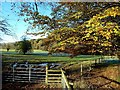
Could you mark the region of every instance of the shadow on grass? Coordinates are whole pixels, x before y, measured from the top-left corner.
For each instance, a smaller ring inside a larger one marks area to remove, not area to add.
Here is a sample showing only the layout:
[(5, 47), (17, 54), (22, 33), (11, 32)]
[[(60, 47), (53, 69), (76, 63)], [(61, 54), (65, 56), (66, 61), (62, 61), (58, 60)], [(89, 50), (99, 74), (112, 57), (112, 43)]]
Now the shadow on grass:
[(26, 54), (24, 55), (29, 55), (40, 56), (48, 56), (48, 53), (32, 53), (30, 54)]
[[(91, 67), (95, 69), (97, 69), (97, 68), (101, 70), (100, 72), (95, 72), (97, 73), (101, 73), (102, 72), (102, 68), (105, 68), (111, 66), (116, 66), (120, 65), (120, 60), (105, 60), (104, 62), (100, 63), (95, 63), (97, 64), (93, 63)], [(67, 67), (71, 67), (68, 69), (66, 69), (66, 72), (69, 74), (77, 72), (76, 73), (78, 72), (79, 74), (81, 69), (80, 65), (72, 65)], [(86, 72), (90, 70), (89, 69), (89, 67), (83, 67), (83, 73), (87, 74), (87, 76), (88, 76), (89, 71), (88, 73)], [(94, 74), (93, 73), (93, 75), (94, 75)]]
[(111, 66), (116, 65), (120, 65), (120, 60), (106, 60), (101, 63), (97, 63), (93, 64), (93, 66), (91, 67), (96, 68), (101, 68)]

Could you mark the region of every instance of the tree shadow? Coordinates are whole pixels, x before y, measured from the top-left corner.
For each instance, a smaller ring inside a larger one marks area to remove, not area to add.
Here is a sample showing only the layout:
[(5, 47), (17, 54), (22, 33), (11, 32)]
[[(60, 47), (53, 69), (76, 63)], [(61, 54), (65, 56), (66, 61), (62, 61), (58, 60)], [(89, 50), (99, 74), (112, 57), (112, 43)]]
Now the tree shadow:
[(119, 65), (120, 65), (120, 60), (105, 60), (100, 63), (96, 63), (92, 64), (92, 68), (102, 68), (110, 66)]
[(27, 54), (25, 55), (29, 55), (40, 56), (48, 56), (48, 53), (30, 53), (32, 54)]

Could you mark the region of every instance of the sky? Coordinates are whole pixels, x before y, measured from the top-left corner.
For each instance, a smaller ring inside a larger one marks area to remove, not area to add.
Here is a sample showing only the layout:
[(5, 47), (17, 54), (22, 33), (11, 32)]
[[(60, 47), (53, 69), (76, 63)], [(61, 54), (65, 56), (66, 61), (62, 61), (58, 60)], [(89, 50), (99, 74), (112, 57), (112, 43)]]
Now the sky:
[[(3, 41), (2, 42), (6, 43), (7, 42), (11, 42), (20, 41), (21, 40), (21, 36), (26, 35), (26, 33), (25, 33), (27, 29), (28, 25), (27, 23), (23, 21), (23, 17), (19, 16), (12, 10), (11, 9), (11, 2), (1, 2), (0, 5), (0, 18), (4, 19), (8, 20), (6, 21), (12, 26), (10, 27), (11, 31), (15, 34), (13, 36), (3, 35), (5, 34), (2, 35)], [(46, 8), (44, 7), (46, 6), (41, 6), (40, 11), (41, 14), (50, 16), (51, 10), (51, 8), (50, 7)], [(29, 34), (28, 38), (30, 39), (34, 39), (41, 38), (39, 34), (39, 36), (35, 36), (31, 35), (31, 37)], [(17, 2), (15, 3), (19, 3), (21, 2)], [(18, 10), (16, 9), (15, 9), (16, 11)]]

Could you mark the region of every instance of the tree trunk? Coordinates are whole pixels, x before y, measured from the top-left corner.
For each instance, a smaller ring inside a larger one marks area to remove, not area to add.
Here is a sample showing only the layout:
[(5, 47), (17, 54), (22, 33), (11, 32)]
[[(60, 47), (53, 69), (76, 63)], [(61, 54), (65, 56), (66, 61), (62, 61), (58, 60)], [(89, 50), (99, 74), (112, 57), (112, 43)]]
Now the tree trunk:
[(22, 53), (25, 55), (25, 52)]

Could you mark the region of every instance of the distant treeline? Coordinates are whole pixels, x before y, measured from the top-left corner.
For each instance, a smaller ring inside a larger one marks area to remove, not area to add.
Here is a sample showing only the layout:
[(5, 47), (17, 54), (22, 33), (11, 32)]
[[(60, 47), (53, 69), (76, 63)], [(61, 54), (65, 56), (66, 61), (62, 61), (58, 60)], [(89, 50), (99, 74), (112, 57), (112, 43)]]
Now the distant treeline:
[[(30, 39), (32, 40), (28, 40), (30, 41), (32, 45), (32, 49), (37, 49), (44, 50), (44, 46), (41, 46), (42, 43), (42, 39)], [(15, 44), (16, 42), (12, 43), (0, 43), (0, 47), (2, 47), (2, 49), (7, 49), (8, 48), (12, 49), (16, 49)]]
[[(31, 40), (29, 40), (31, 42), (32, 48), (34, 51), (36, 48), (37, 50), (45, 50), (46, 51), (47, 49), (46, 49), (46, 46), (43, 45), (43, 43), (44, 42), (43, 39), (31, 39)], [(6, 50), (9, 49), (10, 50), (10, 49), (16, 49), (16, 45), (15, 44), (16, 44), (16, 42), (15, 43), (0, 43), (0, 47), (2, 47), (2, 49), (6, 49)], [(81, 53), (82, 55), (91, 55), (91, 53), (85, 51)], [(104, 53), (104, 55), (110, 55), (112, 52), (109, 51), (106, 51), (106, 53)], [(94, 53), (94, 55), (100, 55), (102, 53), (96, 52), (96, 53)], [(85, 48), (86, 49), (86, 48)], [(102, 54), (103, 54), (103, 53)]]

